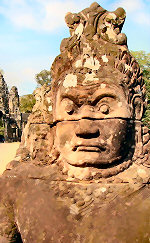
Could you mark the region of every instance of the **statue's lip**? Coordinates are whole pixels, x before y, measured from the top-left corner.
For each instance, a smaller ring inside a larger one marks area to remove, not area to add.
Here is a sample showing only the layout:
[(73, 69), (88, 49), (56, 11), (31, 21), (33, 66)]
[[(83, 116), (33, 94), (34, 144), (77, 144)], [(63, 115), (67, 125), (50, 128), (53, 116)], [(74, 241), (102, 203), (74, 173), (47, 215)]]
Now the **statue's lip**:
[(74, 146), (73, 151), (81, 152), (79, 151), (86, 152), (99, 152), (99, 153), (104, 151), (107, 149), (103, 146), (99, 145), (76, 145), (78, 146)]

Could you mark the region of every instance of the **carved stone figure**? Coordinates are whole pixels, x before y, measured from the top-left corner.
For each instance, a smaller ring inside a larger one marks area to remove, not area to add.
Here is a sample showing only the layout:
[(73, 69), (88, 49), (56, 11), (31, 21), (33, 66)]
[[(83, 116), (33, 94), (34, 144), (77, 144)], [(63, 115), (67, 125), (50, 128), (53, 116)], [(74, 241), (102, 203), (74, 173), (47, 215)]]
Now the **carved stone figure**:
[(149, 141), (149, 129), (142, 124), (142, 117), (146, 108), (146, 97), (144, 81), (138, 63), (131, 55), (128, 49), (126, 36), (121, 31), (126, 15), (124, 10), (120, 8), (113, 12), (108, 12), (95, 2), (89, 7), (77, 14), (67, 13), (66, 22), (70, 30), (71, 37), (63, 40), (61, 44), (61, 53), (55, 60), (51, 69), (53, 81), (51, 87), (43, 86), (35, 91), (36, 104), (25, 128), (20, 147), (15, 158), (8, 166), (1, 180), (0, 230), (2, 242), (47, 242), (83, 243), (116, 242), (149, 242), (150, 234), (149, 223), (150, 215), (149, 182), (150, 176)]
[(19, 110), (19, 97), (17, 87), (13, 86), (10, 91), (9, 94), (9, 109), (10, 113), (14, 113), (13, 114), (18, 112)]
[(1, 125), (3, 128), (4, 132), (4, 136), (0, 135), (3, 137), (4, 137), (5, 141), (20, 141), (21, 137), (22, 124), (24, 121), (20, 112), (19, 107), (19, 97), (17, 88), (14, 85), (11, 89), (9, 93), (7, 85), (4, 79), (2, 74), (0, 72), (0, 121)]

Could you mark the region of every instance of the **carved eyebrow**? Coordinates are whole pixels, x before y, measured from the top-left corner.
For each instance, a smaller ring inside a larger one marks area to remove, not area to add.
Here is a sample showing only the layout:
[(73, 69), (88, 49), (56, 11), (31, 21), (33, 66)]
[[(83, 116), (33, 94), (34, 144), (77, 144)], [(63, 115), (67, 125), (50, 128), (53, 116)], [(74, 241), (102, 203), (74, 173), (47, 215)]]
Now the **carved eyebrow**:
[(72, 101), (77, 105), (78, 105), (78, 100), (76, 95), (76, 97), (70, 94), (62, 94), (61, 99), (61, 101), (66, 98)]
[(94, 98), (93, 102), (92, 100), (92, 105), (96, 105), (101, 99), (109, 97), (110, 98), (116, 99), (118, 97), (113, 93), (102, 93), (104, 94), (100, 94), (95, 97), (97, 98)]

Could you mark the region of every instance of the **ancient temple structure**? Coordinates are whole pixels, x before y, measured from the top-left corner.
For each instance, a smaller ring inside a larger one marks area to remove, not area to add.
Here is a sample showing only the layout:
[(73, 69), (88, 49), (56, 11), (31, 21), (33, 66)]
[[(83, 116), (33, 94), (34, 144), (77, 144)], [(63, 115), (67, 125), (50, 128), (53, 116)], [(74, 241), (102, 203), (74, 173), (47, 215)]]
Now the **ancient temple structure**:
[(96, 2), (87, 8), (78, 13), (68, 13), (65, 19), (70, 31), (70, 37), (63, 40), (60, 48), (61, 54), (54, 59), (51, 70), (52, 76), (52, 87), (44, 86), (35, 91), (36, 102), (23, 133), (21, 144), (14, 159), (8, 166), (0, 180), (0, 241), (7, 243), (11, 242), (18, 243), (94, 243), (118, 243), (149, 242), (150, 234), (150, 131), (141, 121), (146, 108), (146, 89), (139, 65), (128, 49), (126, 35), (121, 33), (126, 15), (124, 9), (120, 8), (112, 12), (105, 10)]
[(23, 125), (26, 121), (25, 122), (23, 118), (25, 116), (20, 112), (19, 107), (19, 97), (17, 87), (13, 86), (9, 92), (8, 89), (8, 88), (6, 83), (4, 79), (2, 74), (0, 72), (0, 113), (1, 127), (3, 128), (4, 132), (4, 140), (7, 141), (20, 141), (22, 132), (22, 123)]

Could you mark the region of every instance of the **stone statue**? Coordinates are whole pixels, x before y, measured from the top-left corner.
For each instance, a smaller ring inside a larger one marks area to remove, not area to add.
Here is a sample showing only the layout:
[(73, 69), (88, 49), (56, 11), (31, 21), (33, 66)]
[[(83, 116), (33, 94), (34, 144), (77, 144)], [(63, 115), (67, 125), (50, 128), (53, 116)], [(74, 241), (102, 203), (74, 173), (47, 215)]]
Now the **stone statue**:
[(149, 224), (150, 214), (149, 183), (150, 179), (149, 138), (149, 129), (141, 123), (146, 106), (145, 84), (138, 63), (132, 56), (127, 47), (127, 38), (121, 31), (126, 15), (124, 10), (120, 8), (113, 12), (108, 12), (95, 2), (91, 6), (76, 14), (68, 13), (65, 18), (70, 31), (71, 37), (63, 40), (61, 44), (61, 54), (57, 57), (52, 65), (51, 71), (53, 80), (51, 87), (43, 86), (35, 91), (36, 104), (25, 128), (20, 147), (15, 158), (8, 166), (1, 179), (0, 230), (1, 242), (24, 242), (31, 243), (46, 242), (85, 243), (116, 242), (149, 242), (150, 234)]
[(15, 113), (19, 112), (19, 97), (17, 87), (13, 86), (10, 91), (9, 94), (9, 112), (12, 114), (17, 114)]

